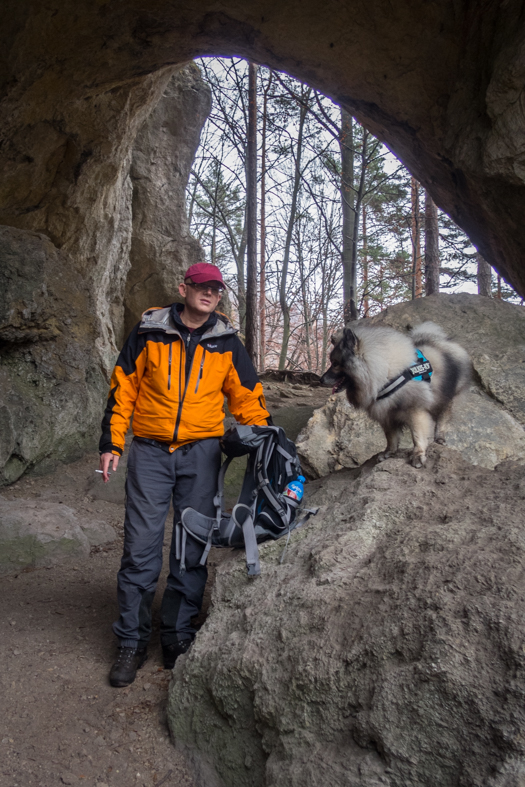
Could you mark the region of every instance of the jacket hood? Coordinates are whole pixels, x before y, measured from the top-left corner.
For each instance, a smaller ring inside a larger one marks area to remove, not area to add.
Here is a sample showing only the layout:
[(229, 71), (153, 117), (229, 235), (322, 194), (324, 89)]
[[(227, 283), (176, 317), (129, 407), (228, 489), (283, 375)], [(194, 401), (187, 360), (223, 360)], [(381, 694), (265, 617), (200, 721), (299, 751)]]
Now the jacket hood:
[[(178, 325), (173, 316), (172, 305), (161, 308), (154, 307), (144, 312), (141, 319), (138, 334), (150, 331), (159, 330), (169, 334), (175, 334), (182, 337), (181, 332), (182, 323)], [(214, 338), (227, 335), (235, 335), (238, 331), (233, 326), (226, 316), (217, 312), (212, 313), (216, 318), (215, 322), (202, 335), (199, 340)]]

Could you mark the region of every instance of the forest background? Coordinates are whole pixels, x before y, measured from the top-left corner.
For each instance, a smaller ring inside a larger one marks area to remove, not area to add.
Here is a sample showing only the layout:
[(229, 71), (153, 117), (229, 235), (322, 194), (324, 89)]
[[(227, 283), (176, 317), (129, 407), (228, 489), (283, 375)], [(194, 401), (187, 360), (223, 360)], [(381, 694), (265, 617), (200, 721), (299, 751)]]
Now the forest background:
[(287, 75), (238, 59), (207, 58), (196, 61), (212, 91), (212, 110), (204, 128), (186, 191), (191, 233), (200, 240), (208, 262), (219, 266), (229, 285), (233, 310), (248, 350), (259, 372), (271, 368), (322, 372), (326, 369), (330, 336), (349, 319), (370, 316), (397, 302), (436, 293), (466, 291), (523, 303), (509, 285), (496, 275), (458, 226), (442, 211), (392, 152), (329, 98)]

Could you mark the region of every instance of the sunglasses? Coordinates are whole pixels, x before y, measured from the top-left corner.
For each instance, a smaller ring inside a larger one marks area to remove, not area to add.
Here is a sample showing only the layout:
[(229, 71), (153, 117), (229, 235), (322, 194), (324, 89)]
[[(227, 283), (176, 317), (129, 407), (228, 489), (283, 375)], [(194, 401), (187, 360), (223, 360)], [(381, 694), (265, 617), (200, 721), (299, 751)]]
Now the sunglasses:
[(224, 291), (224, 287), (217, 286), (207, 283), (203, 283), (185, 282), (187, 287), (188, 285), (199, 292), (206, 292), (211, 291), (212, 295), (217, 296)]

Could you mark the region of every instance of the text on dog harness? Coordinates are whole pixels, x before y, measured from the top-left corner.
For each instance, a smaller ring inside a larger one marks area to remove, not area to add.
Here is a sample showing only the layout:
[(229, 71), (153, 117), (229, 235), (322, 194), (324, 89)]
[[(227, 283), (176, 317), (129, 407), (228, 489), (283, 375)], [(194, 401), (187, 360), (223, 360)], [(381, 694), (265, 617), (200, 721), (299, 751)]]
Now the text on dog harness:
[(400, 375), (386, 383), (377, 395), (376, 400), (388, 397), (399, 389), (409, 381), (424, 381), (430, 383), (433, 370), (430, 362), (428, 361), (420, 350), (416, 348), (416, 353), (417, 359), (412, 365), (403, 371)]

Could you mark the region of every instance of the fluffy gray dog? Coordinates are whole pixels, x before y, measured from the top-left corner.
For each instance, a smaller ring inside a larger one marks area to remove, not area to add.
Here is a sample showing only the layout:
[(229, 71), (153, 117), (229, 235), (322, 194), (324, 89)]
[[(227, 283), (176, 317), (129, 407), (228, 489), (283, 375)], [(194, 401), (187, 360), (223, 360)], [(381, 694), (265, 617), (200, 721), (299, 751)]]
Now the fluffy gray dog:
[(416, 468), (425, 465), (428, 445), (433, 440), (444, 444), (443, 430), (450, 414), (453, 399), (468, 386), (471, 378), (471, 361), (466, 351), (459, 345), (449, 340), (442, 328), (431, 322), (425, 322), (413, 328), (408, 336), (388, 327), (374, 327), (361, 320), (331, 338), (334, 346), (330, 356), (331, 366), (321, 378), (321, 384), (333, 387), (333, 393), (345, 390), (350, 403), (357, 408), (366, 410), (369, 415), (383, 427), (387, 440), (387, 450), (379, 456), (382, 460), (397, 453), (402, 428), (406, 426), (410, 429), (414, 445), (412, 463)]

